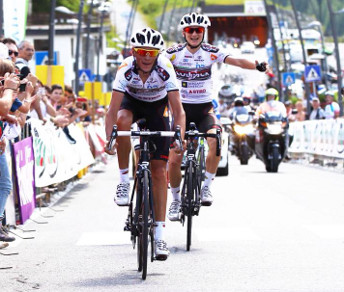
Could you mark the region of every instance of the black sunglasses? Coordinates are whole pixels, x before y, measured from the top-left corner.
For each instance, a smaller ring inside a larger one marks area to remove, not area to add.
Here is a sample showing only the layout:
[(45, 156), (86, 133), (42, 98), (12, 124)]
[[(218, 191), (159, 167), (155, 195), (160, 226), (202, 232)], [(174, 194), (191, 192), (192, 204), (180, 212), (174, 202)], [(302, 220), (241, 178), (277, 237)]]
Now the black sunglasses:
[(15, 57), (17, 57), (19, 53), (15, 51), (9, 50), (9, 55), (12, 55), (14, 52)]

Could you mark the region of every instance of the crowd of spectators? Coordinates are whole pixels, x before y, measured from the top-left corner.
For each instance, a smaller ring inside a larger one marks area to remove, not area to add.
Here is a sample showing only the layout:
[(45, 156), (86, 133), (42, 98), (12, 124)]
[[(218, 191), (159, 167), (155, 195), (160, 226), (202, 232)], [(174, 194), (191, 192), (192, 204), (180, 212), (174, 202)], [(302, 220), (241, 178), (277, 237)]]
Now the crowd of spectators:
[(29, 63), (33, 56), (35, 51), (34, 46), (31, 42), (24, 40), (18, 46), (13, 39), (5, 38), (0, 41), (0, 248), (8, 247), (8, 243), (14, 241), (15, 237), (11, 236), (5, 222), (5, 207), (7, 199), (12, 189), (12, 181), (5, 153), (11, 149), (7, 146), (10, 141), (16, 142), (21, 139), (22, 129), (29, 119), (37, 119), (41, 120), (43, 124), (48, 123), (52, 123), (57, 127), (61, 127), (66, 135), (70, 143), (75, 143), (75, 141), (68, 131), (68, 125), (75, 122), (81, 122), (85, 125), (89, 124), (93, 118), (104, 116), (105, 109), (99, 107), (97, 103), (93, 103), (94, 107), (90, 109), (89, 100), (75, 95), (71, 86), (55, 84), (51, 86), (43, 85), (31, 71)]

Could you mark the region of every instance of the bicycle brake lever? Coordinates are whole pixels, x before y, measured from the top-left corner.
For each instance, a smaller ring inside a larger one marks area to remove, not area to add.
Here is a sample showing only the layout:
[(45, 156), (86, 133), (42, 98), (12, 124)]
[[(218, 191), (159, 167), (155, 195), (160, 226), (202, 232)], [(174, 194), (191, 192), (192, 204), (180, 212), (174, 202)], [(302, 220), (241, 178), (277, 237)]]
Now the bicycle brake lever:
[(181, 136), (181, 132), (179, 124), (178, 126), (177, 124), (174, 136), (175, 141), (179, 149), (182, 151), (184, 150), (183, 147)]
[(216, 129), (216, 145), (217, 143), (216, 148), (216, 156), (220, 156), (221, 152), (221, 133), (220, 129)]
[(109, 141), (107, 149), (108, 151), (112, 151), (113, 148), (116, 142), (116, 139), (118, 135), (117, 134), (117, 125), (115, 125), (114, 124), (113, 129), (111, 133), (111, 136)]

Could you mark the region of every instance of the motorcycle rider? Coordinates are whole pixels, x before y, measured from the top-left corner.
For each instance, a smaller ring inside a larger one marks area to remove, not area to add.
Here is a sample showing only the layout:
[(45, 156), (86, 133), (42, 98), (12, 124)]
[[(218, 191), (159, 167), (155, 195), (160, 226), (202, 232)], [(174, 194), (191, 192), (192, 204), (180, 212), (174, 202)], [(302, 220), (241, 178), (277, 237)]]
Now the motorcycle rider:
[[(242, 58), (234, 58), (225, 52), (214, 46), (203, 42), (206, 34), (206, 30), (211, 24), (209, 18), (205, 15), (192, 12), (183, 16), (180, 22), (185, 43), (177, 44), (166, 50), (166, 55), (173, 64), (179, 82), (182, 102), (186, 115), (186, 127), (188, 127), (190, 122), (195, 122), (198, 129), (202, 132), (215, 133), (217, 128), (221, 128), (220, 124), (217, 120), (213, 112), (212, 99), (212, 73), (211, 68), (214, 63), (224, 63), (246, 69), (266, 71), (266, 62), (259, 64), (258, 61), (252, 62)], [(180, 183), (182, 178), (181, 169), (182, 155), (177, 155), (171, 151), (169, 158), (169, 170), (171, 190), (173, 198), (168, 217), (172, 221), (177, 221), (181, 204)], [(206, 169), (205, 180), (202, 187), (201, 194), (202, 204), (208, 206), (212, 205), (213, 199), (210, 187), (215, 177), (216, 171), (221, 157), (216, 155), (216, 138), (207, 138), (209, 149), (206, 161)]]
[(265, 91), (265, 101), (259, 105), (259, 106), (256, 111), (255, 116), (256, 120), (258, 120), (260, 115), (269, 112), (273, 111), (281, 113), (282, 117), (287, 117), (287, 113), (286, 108), (284, 104), (278, 100), (279, 96), (279, 95), (278, 91), (274, 88), (270, 88)]

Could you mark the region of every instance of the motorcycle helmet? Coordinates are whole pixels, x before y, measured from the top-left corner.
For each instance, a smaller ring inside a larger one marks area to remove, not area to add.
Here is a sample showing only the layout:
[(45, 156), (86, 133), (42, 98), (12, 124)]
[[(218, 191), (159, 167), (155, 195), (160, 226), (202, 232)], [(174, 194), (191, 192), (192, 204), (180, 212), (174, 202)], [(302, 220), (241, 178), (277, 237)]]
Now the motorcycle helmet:
[(227, 99), (227, 100), (232, 98), (233, 96), (234, 95), (232, 86), (229, 84), (225, 85), (223, 85), (220, 90), (219, 93), (219, 98), (226, 99)]
[(208, 16), (193, 12), (191, 13), (185, 14), (182, 18), (180, 22), (180, 26), (182, 30), (183, 29), (186, 27), (195, 26), (200, 26), (206, 29), (207, 27), (211, 26), (211, 23), (208, 17)]
[(234, 106), (236, 107), (240, 106), (244, 106), (244, 102), (242, 97), (236, 97), (234, 100)]
[(265, 99), (267, 99), (267, 96), (275, 96), (275, 98), (273, 99), (277, 100), (279, 99), (279, 95), (278, 91), (274, 88), (270, 88), (266, 90), (265, 93)]
[(159, 32), (148, 27), (147, 27), (134, 32), (130, 40), (130, 43), (132, 47), (149, 47), (161, 50), (162, 49), (164, 45), (164, 41), (162, 36)]

